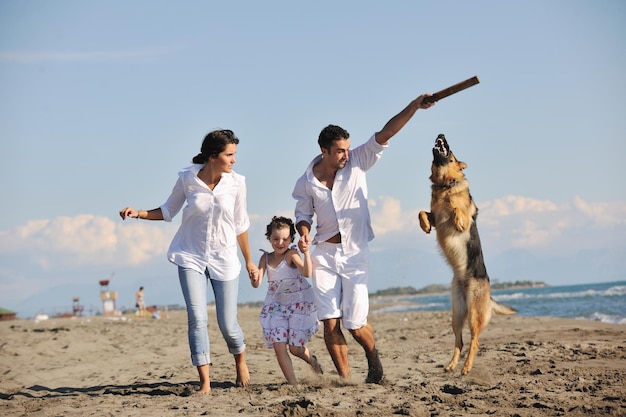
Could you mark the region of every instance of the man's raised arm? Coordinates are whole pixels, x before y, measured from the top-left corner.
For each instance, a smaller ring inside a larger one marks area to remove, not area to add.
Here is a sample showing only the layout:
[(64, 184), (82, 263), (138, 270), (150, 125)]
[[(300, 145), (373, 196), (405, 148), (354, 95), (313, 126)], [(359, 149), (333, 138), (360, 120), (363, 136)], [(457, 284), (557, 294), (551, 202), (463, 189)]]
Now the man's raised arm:
[(401, 130), (404, 126), (413, 116), (418, 109), (426, 109), (433, 106), (435, 102), (424, 102), (424, 97), (430, 97), (432, 94), (422, 94), (414, 100), (399, 113), (387, 122), (380, 132), (376, 133), (375, 138), (378, 143), (382, 145), (386, 144), (395, 134)]

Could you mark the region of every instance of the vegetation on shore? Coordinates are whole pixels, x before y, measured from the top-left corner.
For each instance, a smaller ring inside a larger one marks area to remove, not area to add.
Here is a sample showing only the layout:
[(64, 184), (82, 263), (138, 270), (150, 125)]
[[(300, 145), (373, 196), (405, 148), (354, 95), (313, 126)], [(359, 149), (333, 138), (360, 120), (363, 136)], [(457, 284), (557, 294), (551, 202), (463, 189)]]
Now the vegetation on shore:
[[(441, 284), (432, 284), (419, 289), (410, 286), (406, 287), (394, 287), (370, 293), (370, 297), (385, 296), (394, 296), (417, 295), (444, 293), (450, 291), (450, 286)], [(491, 289), (495, 290), (521, 288), (547, 287), (546, 283), (539, 281), (519, 280), (512, 282), (498, 282), (498, 280), (493, 280), (491, 283)]]

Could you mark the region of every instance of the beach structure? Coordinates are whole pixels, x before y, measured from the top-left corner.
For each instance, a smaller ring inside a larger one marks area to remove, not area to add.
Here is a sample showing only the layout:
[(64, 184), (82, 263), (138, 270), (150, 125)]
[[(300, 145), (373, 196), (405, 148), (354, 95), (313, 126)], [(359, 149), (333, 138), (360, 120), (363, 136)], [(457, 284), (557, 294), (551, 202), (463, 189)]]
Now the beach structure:
[(116, 302), (118, 296), (117, 291), (110, 291), (108, 287), (109, 283), (109, 279), (105, 280), (100, 280), (99, 283), (101, 287), (100, 298), (103, 303), (103, 315), (110, 316), (117, 315)]
[(72, 307), (73, 315), (76, 316), (83, 316), (84, 306), (80, 304), (80, 298), (78, 297), (73, 297), (73, 303)]
[(2, 308), (0, 308), (0, 320), (4, 321), (5, 320), (11, 320), (16, 319), (16, 313), (10, 310)]

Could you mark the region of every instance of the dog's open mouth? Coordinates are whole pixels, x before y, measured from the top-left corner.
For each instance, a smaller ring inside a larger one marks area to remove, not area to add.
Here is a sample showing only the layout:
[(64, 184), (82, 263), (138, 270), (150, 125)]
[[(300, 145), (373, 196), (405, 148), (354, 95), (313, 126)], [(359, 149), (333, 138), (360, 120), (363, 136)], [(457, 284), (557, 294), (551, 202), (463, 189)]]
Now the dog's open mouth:
[(447, 164), (449, 162), (450, 154), (450, 149), (445, 137), (443, 134), (439, 134), (436, 140), (432, 151), (433, 153), (433, 163), (439, 166)]

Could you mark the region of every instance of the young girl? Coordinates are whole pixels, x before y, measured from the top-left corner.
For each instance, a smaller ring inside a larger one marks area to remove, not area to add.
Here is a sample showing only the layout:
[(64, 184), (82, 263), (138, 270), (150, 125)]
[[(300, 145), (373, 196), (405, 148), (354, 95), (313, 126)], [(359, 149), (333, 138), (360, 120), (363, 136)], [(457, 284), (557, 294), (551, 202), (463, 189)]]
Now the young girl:
[(268, 278), (268, 289), (264, 305), (260, 314), (260, 321), (263, 328), (263, 336), (268, 348), (274, 348), (278, 363), (289, 385), (297, 384), (292, 362), (288, 351), (308, 363), (317, 374), (324, 373), (316, 358), (305, 345), (319, 329), (313, 290), (305, 278), (312, 275), (312, 267), (308, 244), (301, 240), (298, 245), (304, 256), (304, 261), (295, 248), (290, 248), (296, 232), (293, 222), (289, 218), (275, 216), (267, 227), (266, 235), (273, 249), (271, 253), (265, 252), (260, 258), (258, 275), (251, 278), (252, 287), (258, 288), (266, 270)]

